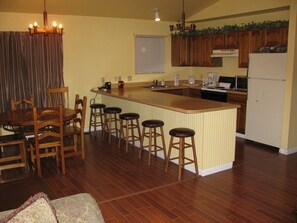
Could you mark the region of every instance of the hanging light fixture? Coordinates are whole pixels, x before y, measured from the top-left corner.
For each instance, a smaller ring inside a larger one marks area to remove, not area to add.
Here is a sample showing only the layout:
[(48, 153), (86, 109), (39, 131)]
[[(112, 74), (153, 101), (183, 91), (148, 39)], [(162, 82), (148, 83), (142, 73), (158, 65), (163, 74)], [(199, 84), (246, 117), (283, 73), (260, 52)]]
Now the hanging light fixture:
[(195, 24), (191, 24), (190, 26), (185, 26), (185, 19), (184, 4), (184, 0), (182, 0), (182, 22), (177, 24), (176, 24), (175, 28), (174, 25), (170, 25), (169, 28), (170, 26), (170, 30), (171, 32), (175, 30), (183, 32), (186, 30), (193, 30), (191, 31), (195, 30), (196, 26)]
[(48, 27), (48, 23), (46, 7), (46, 0), (44, 0), (44, 7), (43, 16), (44, 28), (39, 28), (39, 27), (36, 21), (32, 24), (29, 25), (28, 29), (31, 35), (35, 34), (44, 33), (49, 34), (49, 33), (53, 34), (57, 34), (62, 35), (63, 33), (63, 28), (62, 24), (59, 24), (59, 25), (54, 21), (51, 28)]
[(154, 9), (155, 17), (155, 21), (158, 21), (156, 22), (160, 21), (159, 9), (157, 8)]

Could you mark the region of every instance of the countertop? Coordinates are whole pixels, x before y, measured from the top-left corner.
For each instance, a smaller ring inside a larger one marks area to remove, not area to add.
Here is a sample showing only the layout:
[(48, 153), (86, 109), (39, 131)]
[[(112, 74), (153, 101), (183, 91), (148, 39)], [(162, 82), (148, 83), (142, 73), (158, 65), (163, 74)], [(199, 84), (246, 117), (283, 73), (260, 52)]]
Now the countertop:
[(168, 94), (163, 93), (157, 90), (189, 88), (189, 87), (194, 88), (200, 89), (202, 87), (198, 85), (183, 84), (179, 86), (168, 86), (167, 88), (163, 88), (151, 89), (144, 86), (132, 86), (126, 87), (126, 86), (122, 89), (113, 88), (110, 90), (104, 91), (97, 88), (91, 89), (91, 92), (108, 96), (127, 100), (137, 102), (148, 105), (166, 109), (178, 112), (190, 114), (208, 112), (229, 109), (239, 108), (241, 106), (234, 104), (226, 103), (208, 100), (197, 98)]

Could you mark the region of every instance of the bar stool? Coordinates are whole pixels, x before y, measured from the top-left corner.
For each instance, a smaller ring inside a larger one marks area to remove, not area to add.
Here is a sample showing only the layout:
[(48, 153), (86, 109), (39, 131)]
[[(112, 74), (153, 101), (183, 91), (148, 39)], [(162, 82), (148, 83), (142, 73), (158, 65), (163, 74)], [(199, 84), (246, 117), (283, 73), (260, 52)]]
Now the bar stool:
[(103, 133), (104, 127), (104, 123), (103, 119), (104, 115), (103, 110), (106, 106), (105, 104), (95, 103), (95, 98), (92, 98), (90, 101), (90, 107), (91, 111), (90, 116), (89, 128), (89, 132), (91, 132), (91, 127), (94, 127), (94, 130), (95, 132), (97, 127), (101, 127)]
[[(120, 135), (118, 143), (118, 148), (120, 148), (121, 140), (123, 135), (123, 137), (126, 143), (126, 153), (128, 153), (128, 148), (129, 142), (132, 142), (133, 146), (135, 146), (135, 141), (137, 141), (141, 142), (141, 136), (139, 122), (139, 114), (135, 113), (124, 113), (119, 116), (120, 118)], [(138, 136), (136, 134), (135, 136), (134, 130), (137, 130)], [(124, 132), (124, 128), (125, 130), (125, 135)], [(131, 132), (131, 136), (130, 134)]]
[[(169, 131), (170, 136), (171, 135), (169, 147), (168, 154), (166, 162), (165, 172), (167, 172), (168, 166), (170, 160), (178, 159), (179, 170), (178, 173), (178, 179), (180, 182), (181, 178), (181, 168), (185, 166), (186, 165), (194, 163), (195, 167), (196, 174), (198, 175), (198, 166), (197, 161), (195, 144), (194, 139), (195, 131), (191, 129), (187, 128), (174, 128)], [(193, 159), (192, 159), (185, 157), (185, 149), (188, 148), (192, 148), (193, 154)], [(176, 157), (170, 158), (172, 148), (176, 149), (179, 151), (179, 155)], [(188, 137), (192, 138), (191, 139), (191, 143), (187, 143), (184, 139)], [(174, 142), (174, 138), (179, 138), (178, 142)], [(189, 162), (185, 162), (185, 160), (187, 161)]]
[[(141, 158), (141, 154), (143, 149), (147, 147), (148, 147), (148, 165), (152, 164), (151, 163), (151, 153), (155, 152), (155, 156), (156, 156), (158, 151), (163, 151), (164, 153), (164, 159), (166, 159), (166, 148), (165, 143), (163, 130), (164, 122), (160, 120), (146, 120), (142, 122), (142, 127), (143, 125), (141, 144), (139, 154), (139, 159)], [(157, 144), (157, 138), (161, 136), (162, 146), (162, 147)], [(145, 146), (144, 145), (144, 140), (145, 136), (149, 140), (149, 144)]]
[(109, 136), (109, 143), (111, 143), (111, 137), (112, 133), (115, 133), (116, 135), (116, 137), (118, 137), (119, 127), (118, 129), (119, 115), (122, 111), (122, 109), (118, 107), (107, 107), (105, 108), (104, 109), (104, 119), (105, 127), (104, 131), (108, 132)]

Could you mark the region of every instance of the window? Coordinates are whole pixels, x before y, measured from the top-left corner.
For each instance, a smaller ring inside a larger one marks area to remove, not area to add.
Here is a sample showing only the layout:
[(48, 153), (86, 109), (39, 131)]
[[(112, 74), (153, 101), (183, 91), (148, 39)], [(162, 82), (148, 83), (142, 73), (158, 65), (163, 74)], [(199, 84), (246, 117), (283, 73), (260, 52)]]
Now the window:
[(135, 38), (135, 68), (136, 74), (151, 73), (165, 73), (165, 37), (163, 36), (149, 36), (137, 35)]

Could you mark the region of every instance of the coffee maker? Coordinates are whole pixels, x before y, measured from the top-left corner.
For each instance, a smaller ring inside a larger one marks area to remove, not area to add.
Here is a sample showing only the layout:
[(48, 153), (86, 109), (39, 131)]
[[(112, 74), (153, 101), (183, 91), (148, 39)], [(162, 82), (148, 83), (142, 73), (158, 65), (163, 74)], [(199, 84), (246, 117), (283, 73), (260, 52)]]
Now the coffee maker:
[(211, 73), (208, 73), (208, 87), (216, 87), (217, 79), (217, 73), (213, 72), (209, 72)]

